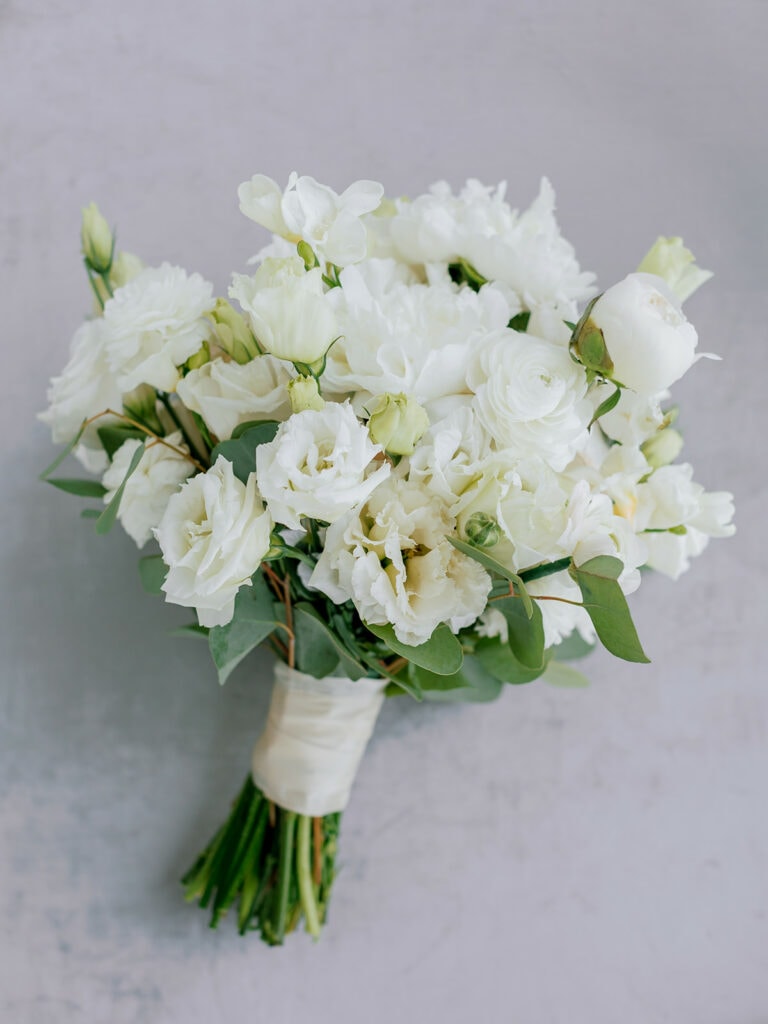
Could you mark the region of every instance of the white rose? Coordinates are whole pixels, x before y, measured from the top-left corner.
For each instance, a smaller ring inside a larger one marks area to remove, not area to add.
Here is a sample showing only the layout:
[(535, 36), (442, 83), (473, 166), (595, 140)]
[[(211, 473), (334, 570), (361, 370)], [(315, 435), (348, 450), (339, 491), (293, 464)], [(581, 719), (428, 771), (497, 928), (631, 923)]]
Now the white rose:
[(197, 274), (188, 275), (184, 269), (165, 263), (157, 268), (147, 268), (116, 291), (104, 307), (104, 321), (107, 333), (106, 346), (107, 359), (120, 387), (126, 392), (144, 383), (165, 391), (173, 391), (180, 378), (178, 367), (199, 350), (202, 344), (211, 334), (212, 328), (206, 315), (215, 305), (211, 284)]
[(236, 478), (230, 462), (221, 455), (209, 470), (192, 478), (170, 498), (164, 515), (155, 533), (169, 571), (163, 586), (167, 602), (196, 608), (200, 624), (208, 627), (227, 624), (233, 616), (236, 593), (240, 587), (249, 583), (269, 550), (272, 521), (257, 493), (255, 473), (250, 475), (246, 485)]
[(647, 397), (665, 390), (682, 377), (696, 360), (697, 332), (683, 314), (679, 300), (661, 278), (652, 274), (629, 274), (625, 279), (607, 290), (597, 301), (590, 314), (590, 319), (603, 333), (608, 353), (614, 365), (613, 377), (627, 387)]
[(642, 260), (638, 268), (638, 272), (656, 275), (662, 278), (682, 303), (702, 285), (713, 276), (711, 272), (696, 266), (694, 254), (684, 246), (682, 237), (667, 238), (660, 236)]
[(393, 476), (376, 490), (363, 508), (346, 516), (328, 528), (323, 552), (308, 583), (327, 594), (336, 604), (352, 600), (363, 620), (372, 624), (391, 624), (400, 642), (415, 646), (426, 641), (441, 622), (446, 622), (454, 633), (471, 624), (485, 609), (492, 579), (475, 560), (456, 551), (447, 539), (455, 524), (444, 503), (416, 484)]
[(320, 410), (308, 409), (293, 415), (281, 425), (273, 441), (259, 446), (256, 450), (257, 475), (262, 494), (275, 521), (294, 529), (300, 528), (302, 516), (330, 523), (365, 501), (374, 489), (389, 475), (390, 466), (385, 462), (372, 472), (372, 459), (383, 450), (372, 443), (366, 427), (361, 424), (349, 404), (328, 403)]
[[(120, 413), (122, 406), (121, 391), (107, 363), (105, 348), (106, 334), (103, 320), (99, 318), (84, 323), (76, 332), (71, 343), (69, 361), (60, 375), (52, 378), (47, 394), (49, 407), (37, 417), (50, 426), (54, 443), (59, 444), (71, 442), (85, 420), (109, 408)], [(99, 427), (108, 424), (110, 417), (102, 417), (87, 427), (74, 453), (90, 470), (100, 471), (106, 467), (107, 459), (97, 433)]]
[(561, 471), (587, 442), (591, 407), (586, 398), (587, 382), (583, 368), (574, 362), (565, 348), (529, 335), (505, 330), (497, 333), (481, 350), (468, 375), (468, 382), (475, 394), (473, 406), (481, 423), (501, 448), (506, 448), (520, 457), (538, 456), (555, 469)]
[(291, 376), (284, 362), (266, 354), (243, 364), (216, 359), (187, 374), (177, 385), (177, 393), (188, 409), (200, 415), (218, 440), (229, 438), (237, 425), (251, 420), (266, 419), (284, 420), (290, 413), (291, 409), (287, 388)]
[(301, 238), (310, 245), (321, 263), (327, 261), (341, 267), (364, 259), (367, 251), (367, 236), (365, 227), (360, 218), (376, 209), (383, 198), (383, 186), (377, 182), (361, 180), (350, 185), (341, 195), (309, 176), (302, 176), (292, 173), (284, 194), (273, 180), (263, 175), (257, 175), (238, 189), (242, 213), (276, 233), (297, 242)]
[(321, 360), (339, 333), (334, 313), (325, 292), (320, 268), (306, 272), (302, 261), (297, 256), (283, 260), (266, 260), (253, 277), (235, 274), (228, 294), (237, 300), (249, 318), (252, 329), (262, 349), (281, 359), (311, 366)]
[[(117, 516), (124, 529), (141, 549), (150, 538), (161, 520), (171, 497), (195, 469), (190, 460), (167, 446), (171, 445), (190, 454), (180, 432), (174, 432), (165, 438), (167, 445), (155, 440), (148, 442), (138, 465), (126, 482)], [(102, 483), (107, 490), (103, 500), (105, 505), (110, 503), (123, 482), (136, 449), (143, 443), (137, 439), (128, 439), (115, 453), (111, 464), (104, 474)]]

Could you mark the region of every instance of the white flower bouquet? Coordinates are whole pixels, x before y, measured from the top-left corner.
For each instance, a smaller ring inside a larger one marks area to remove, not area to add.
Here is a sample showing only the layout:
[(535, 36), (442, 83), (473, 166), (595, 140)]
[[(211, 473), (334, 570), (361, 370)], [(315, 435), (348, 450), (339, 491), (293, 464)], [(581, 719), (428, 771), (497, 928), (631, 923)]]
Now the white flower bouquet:
[[(624, 596), (638, 588), (644, 565), (676, 578), (713, 538), (733, 533), (731, 495), (705, 492), (679, 457), (682, 446), (668, 389), (699, 359), (696, 333), (680, 304), (708, 278), (679, 239), (660, 239), (631, 275), (598, 296), (557, 227), (549, 182), (521, 215), (508, 206), (504, 192), (471, 180), (457, 196), (442, 182), (415, 200), (387, 200), (376, 182), (358, 181), (340, 195), (311, 178), (292, 175), (285, 190), (260, 174), (239, 189), (241, 211), (274, 234), (252, 275), (234, 274), (227, 302), (200, 276), (169, 265), (145, 268), (137, 257), (116, 250), (114, 234), (94, 205), (84, 211), (82, 242), (85, 267), (95, 298), (93, 314), (74, 335), (69, 362), (50, 387), (44, 420), (65, 449), (42, 477), (63, 491), (104, 502), (83, 512), (103, 534), (118, 520), (139, 547), (157, 542), (139, 563), (144, 587), (196, 612), (187, 632), (206, 639), (221, 683), (256, 646), (266, 644), (278, 658), (271, 707), (247, 780), (227, 819), (183, 879), (187, 897), (211, 909), (213, 926), (234, 906), (240, 932), (258, 929), (267, 943), (278, 944), (302, 921), (314, 937), (325, 920), (333, 878), (340, 817), (382, 701), (402, 694), (426, 701), (493, 701), (505, 687), (541, 678), (565, 686), (585, 681), (568, 662), (588, 652), (597, 640), (620, 659), (646, 662)], [(68, 452), (101, 480), (52, 476)]]

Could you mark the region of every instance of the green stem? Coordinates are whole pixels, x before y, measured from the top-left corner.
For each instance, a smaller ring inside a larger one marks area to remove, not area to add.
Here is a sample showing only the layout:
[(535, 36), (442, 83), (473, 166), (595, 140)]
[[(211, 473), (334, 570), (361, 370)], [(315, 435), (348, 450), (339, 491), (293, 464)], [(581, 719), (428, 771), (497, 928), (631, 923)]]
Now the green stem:
[(280, 810), (280, 848), (279, 852), (277, 904), (275, 926), (275, 939), (277, 943), (282, 943), (286, 929), (293, 855), (294, 837), (296, 827), (297, 815), (294, 811)]
[(316, 939), (320, 936), (320, 925), (311, 872), (311, 818), (302, 814), (298, 819), (297, 838), (297, 867), (298, 883), (301, 903), (305, 918), (307, 931)]

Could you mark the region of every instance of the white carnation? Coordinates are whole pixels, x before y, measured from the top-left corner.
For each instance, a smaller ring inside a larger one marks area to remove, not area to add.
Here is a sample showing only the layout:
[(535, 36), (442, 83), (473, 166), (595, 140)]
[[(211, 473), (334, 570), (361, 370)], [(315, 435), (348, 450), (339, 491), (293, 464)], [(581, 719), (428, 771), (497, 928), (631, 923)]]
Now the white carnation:
[(251, 420), (266, 419), (284, 420), (290, 413), (291, 409), (287, 388), (291, 375), (285, 363), (269, 355), (263, 355), (243, 364), (215, 359), (188, 373), (177, 385), (177, 393), (188, 409), (200, 415), (217, 439), (228, 439), (237, 425)]
[(122, 389), (128, 391), (143, 383), (168, 392), (174, 390), (180, 378), (179, 367), (198, 350), (211, 333), (211, 325), (206, 316), (215, 306), (212, 285), (196, 273), (189, 275), (181, 268), (165, 263), (159, 267), (145, 269), (117, 291), (104, 307), (104, 321), (107, 333), (106, 350), (108, 363)]
[(587, 385), (585, 371), (572, 360), (566, 349), (530, 335), (506, 330), (499, 332), (483, 347), (468, 373), (468, 382), (475, 394), (473, 405), (482, 424), (500, 448), (506, 448), (520, 457), (539, 456), (557, 471), (564, 469), (579, 449), (587, 443), (591, 407), (586, 398)]
[(427, 492), (419, 485), (393, 476), (374, 492), (362, 509), (349, 514), (328, 528), (323, 552), (309, 582), (339, 604), (352, 599), (363, 621), (373, 624), (391, 624), (400, 642), (415, 646), (426, 641), (441, 622), (446, 622), (454, 633), (471, 624), (484, 611), (492, 579), (476, 561), (458, 552), (447, 539), (455, 524), (444, 503)]
[(256, 453), (257, 474), (262, 494), (275, 521), (294, 529), (300, 528), (302, 516), (331, 523), (366, 500), (374, 489), (390, 474), (389, 462), (374, 469), (371, 460), (383, 451), (380, 446), (374, 445), (365, 426), (360, 423), (349, 404), (327, 403), (321, 410), (309, 409), (296, 413), (281, 425), (273, 441), (258, 446)]
[(169, 571), (163, 586), (167, 602), (196, 608), (200, 624), (206, 626), (224, 625), (232, 619), (236, 594), (240, 587), (249, 583), (269, 550), (272, 521), (257, 493), (255, 473), (250, 475), (246, 485), (236, 478), (230, 462), (221, 455), (206, 473), (195, 476), (170, 498), (164, 515), (155, 533)]
[[(52, 379), (47, 393), (48, 409), (39, 414), (39, 419), (50, 426), (54, 443), (69, 443), (78, 432), (84, 420), (110, 408), (118, 412), (122, 409), (122, 393), (107, 363), (105, 349), (106, 335), (103, 319), (86, 321), (76, 332), (70, 346), (70, 358), (62, 373)], [(109, 422), (109, 417), (102, 417), (87, 427), (74, 453), (90, 470), (99, 471), (105, 467), (107, 460), (97, 433), (99, 427)]]
[[(165, 437), (166, 445), (156, 440), (149, 441), (136, 468), (126, 482), (118, 512), (118, 518), (125, 530), (139, 547), (143, 547), (153, 534), (154, 528), (159, 525), (171, 497), (195, 469), (190, 460), (167, 446), (171, 445), (188, 455), (189, 451), (179, 431)], [(109, 504), (124, 481), (134, 454), (143, 443), (137, 439), (129, 439), (115, 452), (111, 464), (104, 474), (102, 483), (107, 490), (103, 500), (105, 504)]]
[(383, 196), (383, 186), (376, 182), (363, 180), (352, 183), (341, 195), (309, 176), (302, 176), (292, 173), (284, 193), (273, 180), (264, 175), (256, 175), (238, 189), (241, 211), (247, 216), (277, 234), (297, 243), (301, 238), (310, 245), (321, 263), (329, 262), (340, 267), (363, 260), (367, 252), (367, 234), (360, 218), (378, 208)]

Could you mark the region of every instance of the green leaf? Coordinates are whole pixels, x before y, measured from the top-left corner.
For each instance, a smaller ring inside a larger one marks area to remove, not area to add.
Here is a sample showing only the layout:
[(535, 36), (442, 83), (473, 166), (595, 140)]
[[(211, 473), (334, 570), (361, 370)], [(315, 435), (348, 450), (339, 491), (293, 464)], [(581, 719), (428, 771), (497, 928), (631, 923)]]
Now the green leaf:
[(95, 525), (97, 534), (105, 534), (111, 529), (116, 520), (120, 504), (127, 482), (138, 466), (144, 453), (145, 447), (143, 442), (134, 453), (123, 481), (109, 504), (99, 517)]
[(227, 625), (211, 627), (209, 634), (209, 648), (218, 673), (219, 684), (223, 684), (239, 663), (256, 647), (274, 631), (278, 624), (274, 610), (272, 594), (259, 571), (253, 578), (251, 586), (242, 587), (237, 594), (233, 619)]
[(344, 675), (354, 680), (367, 675), (367, 670), (364, 664), (351, 654), (332, 630), (327, 625), (313, 606), (307, 602), (299, 602), (293, 606), (296, 643), (296, 659), (300, 670), (317, 678), (332, 674), (339, 667)]
[(550, 661), (542, 676), (543, 681), (557, 687), (564, 688), (587, 688), (590, 684), (589, 678), (571, 666), (557, 661)]
[(236, 426), (232, 432), (230, 440), (238, 440), (247, 432), (254, 430), (259, 430), (263, 434), (264, 440), (257, 443), (262, 443), (273, 440), (279, 426), (279, 422), (271, 420), (255, 420), (242, 423)]
[(604, 415), (611, 411), (618, 404), (621, 394), (621, 388), (616, 387), (613, 393), (600, 404), (596, 410), (588, 426), (590, 427)]
[(452, 675), (460, 669), (463, 659), (461, 644), (445, 623), (441, 623), (424, 643), (414, 646), (405, 644), (398, 640), (392, 626), (388, 624), (380, 625), (365, 623), (367, 629), (386, 644), (392, 651), (432, 673), (443, 676)]
[(262, 421), (255, 424), (243, 424), (237, 437), (222, 442), (215, 447), (211, 453), (211, 466), (221, 454), (232, 463), (235, 476), (246, 484), (249, 475), (255, 472), (256, 468), (255, 456), (256, 449), (259, 445), (273, 440), (278, 428), (279, 424), (273, 421)]
[(522, 311), (511, 318), (508, 324), (509, 328), (518, 332), (523, 333), (527, 331), (531, 315), (531, 311)]
[(582, 637), (578, 630), (574, 630), (571, 635), (567, 637), (558, 644), (549, 649), (552, 658), (561, 661), (568, 661), (577, 660), (586, 656), (594, 650), (595, 644), (587, 641)]
[(487, 671), (502, 683), (516, 685), (528, 683), (538, 678), (546, 670), (544, 665), (534, 669), (529, 668), (520, 663), (513, 654), (509, 646), (505, 644), (498, 638), (488, 638), (478, 642), (474, 654), (477, 659)]
[(111, 462), (117, 450), (128, 440), (135, 439), (141, 440), (147, 436), (136, 428), (122, 424), (110, 423), (99, 427), (97, 433), (107, 455)]
[(162, 586), (165, 580), (168, 569), (160, 554), (141, 557), (138, 564), (142, 584), (146, 592), (153, 594), (160, 594), (162, 591)]
[(107, 490), (99, 481), (87, 479), (63, 478), (55, 478), (47, 477), (45, 481), (64, 492), (83, 497), (93, 497), (97, 498), (102, 497), (107, 493)]
[(423, 692), (423, 699), (434, 702), (487, 702), (497, 698), (503, 686), (502, 682), (488, 671), (477, 658), (467, 654), (459, 671), (450, 675), (438, 675), (416, 665), (411, 665), (409, 673)]
[(538, 604), (533, 605), (531, 617), (529, 618), (522, 603), (519, 599), (511, 597), (494, 601), (492, 606), (503, 614), (507, 622), (509, 637), (509, 646), (513, 655), (525, 668), (537, 671), (542, 669), (545, 663), (544, 646), (544, 632), (542, 615)]
[(83, 508), (80, 513), (81, 518), (88, 519), (98, 519), (101, 514), (102, 509), (94, 508)]
[(499, 562), (486, 552), (465, 541), (449, 536), (445, 538), (458, 550), (477, 561), (489, 571), (505, 578), (513, 583), (521, 599), (527, 615), (531, 617), (533, 613), (533, 605), (521, 577)]
[(75, 448), (81, 439), (86, 428), (86, 421), (84, 421), (80, 428), (71, 440), (47, 468), (39, 475), (39, 480), (44, 481), (53, 472), (58, 468), (58, 467)]
[(627, 661), (645, 663), (650, 662), (643, 650), (634, 627), (626, 600), (617, 580), (623, 569), (623, 564), (618, 558), (603, 555), (591, 559), (582, 565), (571, 567), (570, 574), (580, 587), (585, 608), (603, 645), (614, 655)]
[(520, 572), (520, 579), (526, 583), (546, 577), (568, 569), (571, 563), (571, 557), (565, 557), (555, 561), (543, 563), (533, 566)]
[(202, 626), (197, 623), (191, 623), (175, 628), (169, 632), (171, 636), (186, 637), (193, 637), (207, 640), (209, 636), (210, 632), (209, 628)]

